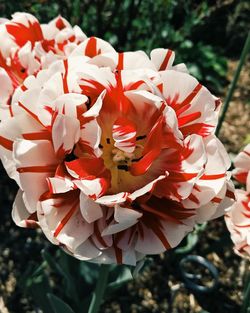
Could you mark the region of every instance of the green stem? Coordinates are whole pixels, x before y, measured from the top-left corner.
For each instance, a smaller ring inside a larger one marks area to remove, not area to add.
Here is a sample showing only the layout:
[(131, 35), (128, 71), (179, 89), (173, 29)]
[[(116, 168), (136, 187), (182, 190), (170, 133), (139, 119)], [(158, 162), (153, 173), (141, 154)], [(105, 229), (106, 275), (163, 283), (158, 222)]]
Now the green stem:
[(250, 49), (250, 30), (249, 32), (245, 42), (241, 55), (238, 65), (237, 69), (234, 75), (233, 80), (229, 88), (229, 89), (221, 115), (218, 124), (216, 131), (216, 135), (218, 136), (227, 111), (237, 83), (242, 67)]
[(103, 264), (100, 267), (99, 277), (97, 283), (96, 287), (93, 293), (93, 295), (89, 308), (88, 313), (98, 313), (102, 302), (105, 291), (107, 285), (109, 272), (109, 265)]

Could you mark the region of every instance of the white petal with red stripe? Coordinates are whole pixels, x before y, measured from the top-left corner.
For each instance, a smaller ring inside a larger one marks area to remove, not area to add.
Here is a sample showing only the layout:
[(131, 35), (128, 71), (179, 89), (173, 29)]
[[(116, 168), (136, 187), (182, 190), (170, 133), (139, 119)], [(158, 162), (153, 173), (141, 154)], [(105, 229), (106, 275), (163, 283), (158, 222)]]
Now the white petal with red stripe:
[[(198, 207), (206, 204), (216, 197), (223, 187), (225, 188), (228, 179), (226, 173), (231, 163), (229, 158), (223, 146), (215, 136), (212, 135), (204, 139), (205, 146), (207, 158), (207, 161), (205, 165), (204, 173), (196, 183), (195, 187), (192, 192), (191, 196), (183, 202), (184, 206), (189, 208)], [(216, 164), (216, 167), (213, 165)]]
[(72, 190), (75, 189), (75, 186), (71, 179), (58, 177), (48, 177), (47, 179), (49, 190), (50, 192), (55, 194), (60, 193), (64, 193)]
[(44, 192), (48, 190), (46, 178), (54, 174), (57, 162), (55, 156), (52, 145), (49, 141), (42, 140), (38, 141), (22, 140), (16, 140), (13, 146), (13, 154), (17, 170), (19, 174), (20, 184), (20, 188), (24, 191), (27, 202), (27, 210), (32, 213), (36, 211), (37, 207), (37, 203), (40, 197)]
[(212, 94), (193, 77), (191, 75), (176, 71), (170, 70), (161, 73), (163, 84), (163, 94), (166, 101), (176, 112), (178, 119), (179, 128), (185, 136), (192, 133), (196, 133), (203, 136), (206, 136), (213, 132), (217, 122), (216, 101)]
[(11, 80), (7, 73), (4, 69), (0, 67), (0, 75), (1, 87), (0, 100), (1, 120), (5, 120), (7, 118), (11, 116), (10, 105), (10, 98), (13, 92), (13, 88)]
[(87, 39), (82, 43), (72, 52), (71, 56), (87, 56), (91, 58), (95, 57), (97, 55), (109, 52), (116, 52), (112, 46), (107, 42), (99, 38), (95, 37), (91, 37)]
[(114, 214), (114, 221), (103, 230), (102, 235), (103, 236), (115, 234), (129, 228), (137, 223), (139, 218), (143, 215), (142, 214), (132, 209), (124, 207), (122, 207), (118, 204), (115, 205)]
[(80, 211), (79, 194), (77, 198), (72, 199), (70, 194), (65, 196), (55, 198), (51, 197), (41, 202), (41, 205), (38, 211), (38, 217), (41, 227), (48, 239), (55, 243), (59, 243), (67, 246), (70, 251), (73, 251), (83, 243), (90, 237), (93, 232), (93, 225), (88, 223), (84, 220), (82, 215)]
[(91, 223), (103, 217), (103, 211), (101, 207), (101, 206), (87, 196), (82, 192), (80, 194), (80, 207), (81, 213), (85, 220), (89, 223)]
[(151, 59), (155, 66), (157, 70), (162, 71), (166, 70), (171, 68), (175, 58), (175, 53), (168, 49), (159, 48), (152, 50), (150, 54)]
[(151, 229), (142, 224), (141, 226), (142, 230), (141, 231), (143, 235), (138, 236), (135, 246), (135, 250), (143, 254), (158, 254), (163, 252), (169, 249), (177, 246), (186, 235), (188, 233), (193, 229), (193, 225), (178, 224), (170, 222), (161, 221), (160, 225), (155, 226), (151, 225)]
[(114, 141), (115, 141), (114, 146), (118, 148), (118, 149), (128, 153), (132, 153), (135, 149), (136, 145), (136, 136), (137, 134), (136, 129), (136, 125), (131, 121), (124, 117), (118, 117), (114, 123), (112, 129), (112, 134)]
[(23, 198), (23, 192), (19, 189), (14, 202), (12, 212), (12, 216), (13, 220), (18, 226), (28, 228), (34, 228), (38, 227), (38, 223), (36, 220), (27, 209), (24, 203)]
[(102, 153), (101, 149), (99, 148), (101, 137), (101, 129), (96, 120), (94, 119), (83, 125), (80, 131), (80, 139), (79, 146), (81, 150), (82, 148), (82, 152), (87, 151), (96, 156), (97, 157), (101, 157)]
[(80, 135), (80, 124), (78, 119), (68, 116), (61, 114), (57, 114), (52, 126), (52, 139), (55, 152), (58, 157), (59, 158), (63, 158), (72, 151), (74, 146), (76, 142), (78, 142)]

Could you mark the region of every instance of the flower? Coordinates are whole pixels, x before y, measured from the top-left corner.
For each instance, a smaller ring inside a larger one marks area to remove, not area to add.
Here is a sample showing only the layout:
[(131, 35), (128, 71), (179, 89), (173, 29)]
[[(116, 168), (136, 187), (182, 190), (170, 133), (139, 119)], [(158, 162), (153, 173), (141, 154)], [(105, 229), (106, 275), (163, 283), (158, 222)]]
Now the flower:
[(33, 15), (26, 13), (15, 13), (11, 20), (1, 19), (0, 26), (0, 36), (1, 40), (0, 53), (0, 78), (2, 83), (1, 88), (0, 102), (1, 110), (1, 118), (10, 115), (9, 108), (11, 101), (11, 97), (14, 91), (23, 81), (28, 75), (35, 74), (42, 68), (46, 68), (54, 61), (59, 58), (62, 58), (70, 54), (79, 43), (86, 39), (86, 36), (77, 25), (73, 27), (63, 18), (59, 16), (47, 24), (39, 24), (38, 20)]
[(234, 248), (235, 252), (241, 256), (248, 257), (250, 256), (250, 213), (249, 215), (250, 209), (250, 144), (248, 144), (237, 156), (234, 161), (235, 169), (233, 172), (235, 179), (239, 182), (246, 185), (246, 190), (236, 189), (236, 201), (234, 205), (226, 212), (225, 217), (226, 224), (231, 234), (231, 237), (234, 244)]
[(79, 45), (66, 59), (55, 62), (47, 69), (39, 71), (36, 76), (29, 76), (14, 93), (11, 105), (13, 116), (0, 124), (0, 156), (9, 176), (16, 180), (20, 188), (14, 204), (12, 216), (17, 225), (25, 227), (40, 227), (49, 240), (77, 258), (94, 262), (134, 264), (147, 254), (158, 254), (178, 245), (185, 235), (191, 231), (196, 223), (201, 223), (223, 214), (225, 209), (232, 204), (234, 195), (227, 171), (230, 161), (224, 148), (214, 134), (220, 101), (188, 73), (184, 65), (173, 66), (174, 53), (166, 49), (152, 50), (150, 58), (142, 51), (118, 53), (105, 41), (92, 36)]

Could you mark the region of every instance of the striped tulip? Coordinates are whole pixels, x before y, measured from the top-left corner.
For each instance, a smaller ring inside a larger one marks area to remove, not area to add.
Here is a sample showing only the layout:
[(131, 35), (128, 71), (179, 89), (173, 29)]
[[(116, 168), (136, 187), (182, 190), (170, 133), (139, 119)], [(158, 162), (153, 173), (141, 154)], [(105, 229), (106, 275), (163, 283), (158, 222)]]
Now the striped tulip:
[(48, 239), (79, 259), (105, 263), (122, 263), (135, 265), (144, 255), (160, 253), (177, 246), (194, 225), (214, 218), (223, 214), (225, 209), (232, 204), (234, 195), (227, 171), (230, 161), (224, 148), (214, 134), (218, 114), (219, 102), (210, 92), (188, 73), (184, 65), (173, 66), (174, 52), (164, 49), (152, 50), (150, 57), (141, 51), (117, 53), (108, 43), (93, 37), (86, 40), (76, 48), (68, 58), (55, 62), (47, 70), (42, 70), (35, 76), (29, 76), (13, 95), (11, 106), (12, 117), (0, 124), (0, 155), (7, 172), (18, 184), (20, 188), (13, 207), (13, 218), (17, 225), (25, 227), (40, 227)]
[(237, 181), (246, 186), (246, 190), (236, 189), (236, 201), (234, 205), (226, 212), (225, 216), (225, 220), (228, 228), (231, 234), (231, 237), (234, 244), (234, 248), (235, 252), (241, 256), (250, 258), (250, 144), (248, 144), (238, 155), (235, 159), (234, 164), (236, 169), (233, 171), (234, 177)]
[(11, 102), (11, 97), (14, 91), (24, 80), (28, 75), (35, 74), (42, 68), (47, 68), (51, 63), (59, 58), (63, 58), (69, 54), (81, 42), (86, 39), (86, 36), (77, 25), (73, 27), (63, 18), (59, 16), (47, 24), (40, 24), (36, 18), (32, 15), (27, 13), (15, 13), (11, 20), (3, 19), (0, 23), (0, 38), (1, 42), (0, 49), (0, 77), (1, 83), (0, 106), (0, 111), (1, 119), (9, 115), (9, 106)]

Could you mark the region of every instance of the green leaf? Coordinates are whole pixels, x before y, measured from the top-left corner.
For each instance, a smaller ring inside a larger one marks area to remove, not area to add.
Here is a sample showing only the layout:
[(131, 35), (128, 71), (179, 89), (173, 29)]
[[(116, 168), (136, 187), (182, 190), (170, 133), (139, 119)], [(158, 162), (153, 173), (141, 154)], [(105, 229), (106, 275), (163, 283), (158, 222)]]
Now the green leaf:
[(85, 262), (81, 262), (80, 265), (80, 273), (83, 278), (88, 285), (93, 286), (94, 286), (98, 278), (99, 274), (99, 267), (97, 264)]
[(185, 246), (177, 248), (176, 250), (175, 248), (175, 253), (180, 254), (184, 253), (188, 253), (194, 248), (197, 243), (199, 238), (197, 234), (193, 232), (188, 235), (186, 241), (187, 239), (187, 244)]
[(53, 308), (53, 313), (74, 313), (74, 312), (69, 305), (59, 298), (51, 293), (48, 293), (47, 295), (47, 299), (48, 298), (52, 308)]
[(48, 265), (51, 269), (52, 270), (56, 273), (57, 273), (62, 276), (66, 278), (66, 274), (65, 273), (62, 269), (58, 263), (58, 262), (55, 261), (55, 257), (54, 259), (49, 253), (48, 250), (43, 250), (42, 253), (42, 255), (44, 259), (47, 263)]
[[(120, 267), (117, 266), (114, 270), (113, 276), (118, 270), (119, 274), (118, 275), (113, 282), (108, 284), (105, 295), (106, 294), (107, 295), (111, 294), (115, 291), (120, 288), (129, 281), (133, 279), (133, 277), (129, 268), (130, 267), (124, 266)], [(111, 273), (110, 277), (112, 275)]]
[(46, 295), (49, 292), (51, 292), (51, 288), (50, 286), (48, 277), (45, 272), (45, 264), (43, 263), (39, 267), (34, 270), (34, 266), (29, 267), (27, 271), (25, 272), (20, 281), (20, 283), (24, 289), (26, 293), (27, 294), (31, 297), (39, 308), (45, 313), (51, 313), (52, 309)]

